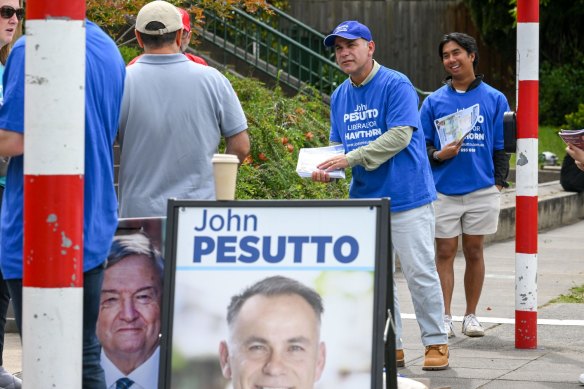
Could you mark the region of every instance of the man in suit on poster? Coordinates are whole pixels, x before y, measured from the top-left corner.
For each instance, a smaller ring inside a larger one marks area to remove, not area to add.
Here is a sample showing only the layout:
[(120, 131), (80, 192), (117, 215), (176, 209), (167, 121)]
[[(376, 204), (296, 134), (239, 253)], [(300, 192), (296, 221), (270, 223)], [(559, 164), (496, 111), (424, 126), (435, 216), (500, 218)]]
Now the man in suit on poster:
[(159, 341), (161, 322), (161, 302), (163, 286), (163, 261), (159, 252), (153, 248), (151, 241), (146, 235), (140, 233), (128, 235), (115, 236), (105, 270), (100, 302), (100, 309), (97, 326), (97, 334), (102, 346), (101, 363), (104, 370), (108, 389), (128, 388), (133, 389), (156, 389), (158, 385), (159, 357), (160, 353)]

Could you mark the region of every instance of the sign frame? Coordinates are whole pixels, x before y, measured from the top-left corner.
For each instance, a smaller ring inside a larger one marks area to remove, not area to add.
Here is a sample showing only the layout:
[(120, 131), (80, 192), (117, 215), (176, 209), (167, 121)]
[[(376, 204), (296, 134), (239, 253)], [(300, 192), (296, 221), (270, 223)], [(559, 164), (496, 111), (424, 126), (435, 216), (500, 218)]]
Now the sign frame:
[[(320, 200), (248, 200), (226, 201), (186, 200), (168, 199), (165, 247), (165, 263), (160, 354), (159, 387), (170, 389), (172, 384), (172, 358), (174, 311), (176, 291), (177, 259), (179, 230), (179, 210), (187, 208), (218, 210), (222, 209), (243, 210), (253, 208), (274, 208), (281, 209), (283, 213), (290, 212), (297, 212), (299, 208), (314, 209), (314, 218), (320, 218), (318, 209), (337, 208), (341, 212), (349, 208), (375, 208), (375, 243), (373, 307), (371, 351), (371, 389), (397, 388), (397, 372), (395, 360), (395, 335), (391, 319), (388, 320), (388, 314), (393, 314), (393, 286), (390, 220), (390, 201), (387, 197), (380, 199)], [(276, 269), (273, 275), (278, 275)], [(356, 334), (346, 334), (351, 337)]]

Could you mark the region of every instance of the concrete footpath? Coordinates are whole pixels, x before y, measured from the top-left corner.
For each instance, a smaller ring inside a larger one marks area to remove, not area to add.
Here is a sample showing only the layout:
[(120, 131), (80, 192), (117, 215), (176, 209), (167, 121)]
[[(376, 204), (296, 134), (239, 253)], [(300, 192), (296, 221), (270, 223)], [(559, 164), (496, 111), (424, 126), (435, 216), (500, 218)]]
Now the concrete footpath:
[(515, 241), (491, 243), (485, 248), (486, 276), (477, 315), (485, 328), (485, 336), (481, 338), (469, 338), (461, 333), (461, 322), (465, 309), (465, 301), (463, 284), (464, 258), (460, 251), (455, 261), (455, 288), (452, 307), (456, 337), (450, 339), (450, 368), (444, 371), (426, 372), (421, 369), (424, 353), (407, 283), (400, 272), (396, 276), (401, 305), (404, 330), (403, 338), (405, 347), (406, 367), (397, 370), (405, 377), (430, 379), (430, 388), (472, 389), (477, 388), (499, 389), (584, 388), (578, 384), (578, 376), (584, 372), (584, 304), (549, 304), (550, 299), (569, 292), (571, 287), (584, 285), (584, 220), (574, 224), (539, 233), (538, 245), (538, 348), (531, 350), (515, 350), (515, 329), (514, 324), (515, 302)]

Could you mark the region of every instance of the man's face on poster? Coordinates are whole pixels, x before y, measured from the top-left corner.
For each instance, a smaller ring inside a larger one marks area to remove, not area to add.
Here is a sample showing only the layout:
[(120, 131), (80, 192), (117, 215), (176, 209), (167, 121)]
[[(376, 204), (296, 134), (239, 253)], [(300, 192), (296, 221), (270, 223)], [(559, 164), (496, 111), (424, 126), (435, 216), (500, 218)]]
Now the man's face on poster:
[(232, 380), (233, 389), (312, 389), (315, 382), (319, 380), (325, 364), (326, 353), (325, 346), (320, 340), (320, 322), (314, 310), (303, 298), (295, 294), (272, 296), (255, 295), (246, 301), (230, 326), (230, 339), (220, 344), (221, 364), (224, 377)]
[(158, 345), (160, 329), (161, 280), (151, 260), (146, 255), (130, 255), (105, 270), (100, 302), (100, 309), (97, 326), (97, 334), (105, 352), (114, 363), (119, 358), (145, 361)]

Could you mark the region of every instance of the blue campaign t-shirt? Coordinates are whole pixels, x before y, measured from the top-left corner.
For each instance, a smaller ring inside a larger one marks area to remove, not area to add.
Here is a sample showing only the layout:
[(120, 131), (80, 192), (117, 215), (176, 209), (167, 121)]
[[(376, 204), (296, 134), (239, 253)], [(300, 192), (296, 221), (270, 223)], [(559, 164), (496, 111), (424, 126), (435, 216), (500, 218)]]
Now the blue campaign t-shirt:
[[(3, 98), (3, 85), (4, 84), (0, 83), (0, 107), (2, 106)], [(0, 176), (0, 185), (1, 187), (5, 187), (6, 176)], [(0, 63), (0, 80), (3, 76), (4, 70), (4, 65)]]
[(400, 126), (410, 126), (414, 128), (411, 140), (407, 147), (374, 170), (368, 171), (363, 167), (358, 165), (352, 168), (352, 180), (349, 193), (351, 198), (370, 198), (391, 197), (391, 212), (404, 211), (422, 206), (436, 199), (436, 194), (431, 175), (429, 163), (425, 153), (425, 144), (423, 132), (418, 130), (420, 126), (418, 110), (418, 96), (411, 83), (405, 75), (382, 66), (372, 79), (365, 85), (355, 88), (348, 78), (336, 89), (331, 98), (331, 124), (330, 141), (344, 144), (346, 152), (365, 146), (393, 127)]
[(432, 142), (437, 149), (441, 148), (439, 136), (434, 125), (434, 120), (478, 104), (479, 108), (479, 116), (476, 124), (470, 133), (465, 139), (458, 155), (432, 167), (432, 171), (436, 188), (438, 192), (448, 195), (463, 195), (495, 184), (494, 173), (494, 151), (504, 149), (503, 120), (504, 111), (509, 111), (508, 102), (503, 94), (482, 81), (476, 88), (464, 93), (458, 93), (450, 87), (445, 85), (433, 93), (424, 100), (420, 111), (420, 115), (426, 140)]
[[(125, 64), (114, 42), (94, 23), (86, 21), (85, 149), (84, 202), (84, 271), (90, 270), (105, 262), (117, 225), (117, 201), (114, 187), (113, 170), (113, 143), (116, 136), (125, 75)], [(3, 199), (0, 226), (0, 258), (4, 279), (22, 279), (23, 242), (23, 156), (12, 157), (8, 170), (6, 188)], [(24, 134), (25, 37), (21, 37), (15, 44), (9, 56), (3, 78), (4, 86), (4, 104), (0, 109), (0, 128)]]

